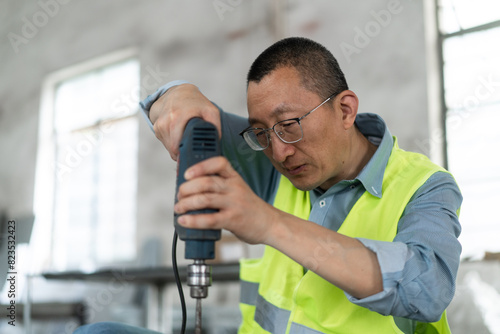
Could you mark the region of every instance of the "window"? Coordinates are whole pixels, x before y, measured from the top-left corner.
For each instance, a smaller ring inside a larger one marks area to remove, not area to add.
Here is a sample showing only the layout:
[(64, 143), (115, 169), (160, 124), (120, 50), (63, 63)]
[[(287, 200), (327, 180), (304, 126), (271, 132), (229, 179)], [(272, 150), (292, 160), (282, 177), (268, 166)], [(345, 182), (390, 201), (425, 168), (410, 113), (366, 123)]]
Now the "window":
[(103, 265), (133, 260), (135, 256), (136, 198), (138, 129), (137, 104), (139, 93), (139, 62), (125, 54), (114, 55), (56, 73), (47, 82), (44, 89), (40, 122), (39, 147), (35, 196), (35, 206), (36, 224), (32, 243), (38, 244), (38, 249), (45, 249), (44, 254), (34, 254), (52, 270), (66, 270), (71, 269), (90, 270)]
[(443, 95), (445, 111), (446, 143), (448, 168), (455, 176), (464, 196), (464, 200), (461, 212), (463, 257), (482, 258), (485, 251), (500, 252), (500, 244), (497, 239), (500, 234), (500, 217), (495, 210), (500, 201), (500, 194), (497, 190), (500, 186), (500, 133), (498, 125), (500, 121), (500, 29), (500, 2), (493, 0), (470, 1), (464, 0), (438, 0), (438, 9), (442, 43), (443, 71)]

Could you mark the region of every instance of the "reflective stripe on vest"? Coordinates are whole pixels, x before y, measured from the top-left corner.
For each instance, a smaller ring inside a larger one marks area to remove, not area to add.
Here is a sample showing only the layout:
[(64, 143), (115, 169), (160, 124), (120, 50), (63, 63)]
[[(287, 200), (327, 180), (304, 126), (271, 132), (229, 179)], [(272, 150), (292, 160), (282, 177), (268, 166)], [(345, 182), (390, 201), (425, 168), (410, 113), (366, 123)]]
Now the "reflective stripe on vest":
[[(450, 333), (445, 313), (438, 322), (429, 324), (421, 323), (407, 319), (385, 316), (349, 302), (344, 292), (311, 271), (304, 272), (303, 267), (273, 248), (266, 246), (262, 259), (240, 260), (240, 277), (242, 281), (242, 290), (240, 307), (243, 319), (238, 333), (310, 334), (315, 333), (404, 333)], [(396, 138), (394, 138), (394, 146), (385, 171), (382, 189), (383, 193), (382, 198), (377, 198), (366, 192), (361, 196), (344, 221), (338, 232), (351, 237), (359, 237), (391, 242), (396, 235), (398, 222), (408, 202), (416, 190), (435, 172), (444, 170), (430, 162), (427, 158), (419, 154), (406, 152), (398, 148)], [(279, 209), (304, 219), (308, 219), (310, 211), (310, 202), (309, 193), (298, 190), (286, 178), (282, 176), (274, 204)]]

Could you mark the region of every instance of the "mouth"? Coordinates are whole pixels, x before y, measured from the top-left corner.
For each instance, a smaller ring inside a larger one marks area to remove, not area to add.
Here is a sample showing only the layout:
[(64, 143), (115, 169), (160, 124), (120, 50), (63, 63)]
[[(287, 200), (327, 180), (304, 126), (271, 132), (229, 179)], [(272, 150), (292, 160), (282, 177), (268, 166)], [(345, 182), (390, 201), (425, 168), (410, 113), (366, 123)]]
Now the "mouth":
[(300, 166), (295, 166), (290, 168), (286, 168), (285, 166), (285, 169), (289, 174), (293, 176), (297, 175), (301, 173), (305, 170), (306, 166), (307, 165), (298, 165)]

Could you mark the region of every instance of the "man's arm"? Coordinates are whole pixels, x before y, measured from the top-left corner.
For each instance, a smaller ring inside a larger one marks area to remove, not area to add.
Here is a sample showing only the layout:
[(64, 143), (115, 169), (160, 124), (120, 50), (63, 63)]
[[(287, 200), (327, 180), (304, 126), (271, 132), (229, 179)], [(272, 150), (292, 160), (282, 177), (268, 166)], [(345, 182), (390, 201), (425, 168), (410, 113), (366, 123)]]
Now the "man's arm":
[[(383, 289), (381, 276), (377, 258), (374, 253), (362, 244), (359, 240), (345, 236), (309, 221), (304, 220), (277, 209), (265, 202), (252, 192), (247, 185), (224, 157), (218, 157), (203, 161), (187, 170), (185, 175), (186, 181), (178, 190), (178, 201), (174, 208), (175, 212), (181, 216), (178, 220), (179, 224), (189, 228), (226, 229), (247, 243), (268, 245), (280, 251), (307, 268), (313, 258), (317, 264), (314, 268), (309, 268), (328, 281), (357, 298), (364, 298), (379, 292)], [(184, 213), (203, 208), (212, 208), (219, 211), (211, 214), (183, 215)], [(317, 244), (330, 244), (329, 251), (327, 255)]]
[[(359, 299), (361, 304), (372, 296), (385, 293), (386, 279), (384, 263), (380, 263), (380, 253), (375, 254), (376, 248), (366, 242), (346, 237), (310, 222), (302, 220), (278, 210), (263, 201), (250, 190), (246, 184), (231, 167), (227, 159), (219, 159), (216, 163), (212, 162), (198, 165), (187, 178), (192, 180), (191, 185), (183, 185), (181, 199), (175, 209), (179, 213), (209, 207), (221, 210), (218, 214), (190, 216), (180, 220), (187, 226), (205, 228), (225, 228), (249, 243), (264, 243), (278, 249), (306, 267), (311, 263), (311, 259), (320, 256), (322, 261), (318, 262), (317, 268), (311, 268), (320, 275), (348, 293), (354, 299)], [(331, 257), (326, 257), (318, 251), (317, 245), (319, 240), (331, 245)], [(165, 104), (169, 112), (176, 109)], [(180, 119), (166, 117), (168, 121)], [(380, 268), (384, 274), (383, 279)]]
[[(179, 218), (178, 222), (192, 228), (222, 228), (232, 232), (241, 239), (249, 243), (260, 243), (274, 247), (306, 267), (311, 263), (310, 259), (318, 256), (317, 247), (318, 239), (333, 243), (336, 252), (330, 256), (321, 258), (315, 272), (345, 291), (358, 298), (363, 298), (383, 290), (381, 275), (375, 254), (359, 241), (342, 235), (313, 223), (298, 218), (276, 209), (255, 194), (226, 158), (220, 157), (206, 160), (190, 168), (185, 176), (187, 181), (180, 187), (178, 195), (179, 200), (174, 209), (179, 214), (204, 208), (219, 209), (215, 214), (185, 215)], [(183, 84), (169, 89), (151, 107), (149, 117), (152, 122), (156, 136), (164, 144), (173, 159), (177, 159), (179, 143), (186, 124), (193, 117), (200, 117), (215, 124), (219, 131), (221, 130), (219, 109), (198, 91), (198, 87), (188, 84)], [(270, 190), (277, 183), (275, 179), (268, 179)], [(269, 162), (268, 168), (274, 176), (278, 175)], [(250, 168), (253, 164), (246, 163)]]
[[(226, 113), (200, 93), (197, 87), (183, 80), (176, 80), (163, 85), (154, 93), (150, 95), (140, 103), (141, 110), (151, 128), (169, 151), (174, 161), (178, 153), (176, 149), (181, 140), (177, 138), (181, 135), (188, 120), (193, 117), (201, 117), (214, 123), (221, 134), (223, 154), (256, 194), (267, 202), (272, 202), (277, 186), (279, 174), (262, 152), (256, 152), (250, 149), (239, 134), (248, 124), (247, 119), (236, 115)], [(156, 124), (160, 117), (164, 120), (162, 124)], [(172, 132), (171, 129), (182, 131)], [(178, 88), (178, 92), (173, 92)], [(199, 112), (204, 109), (204, 113)]]
[(274, 231), (269, 233), (265, 243), (282, 252), (297, 262), (347, 293), (360, 299), (376, 294), (383, 291), (383, 279), (376, 254), (358, 240), (330, 230), (315, 223), (299, 219), (293, 216), (289, 215), (281, 218), (280, 224), (273, 224)]
[[(451, 176), (443, 182), (427, 182), (417, 193), (409, 204), (399, 225), (399, 232), (394, 242), (382, 242), (370, 240), (359, 240), (347, 237), (311, 222), (303, 220), (274, 208), (247, 191), (245, 185), (226, 161), (221, 159), (209, 161), (193, 166), (186, 174), (188, 180), (179, 191), (179, 201), (174, 209), (178, 214), (207, 207), (219, 209), (218, 213), (209, 215), (183, 216), (179, 222), (187, 227), (198, 228), (225, 228), (248, 243), (262, 243), (275, 248), (307, 268), (312, 263), (316, 264), (311, 270), (346, 292), (351, 301), (377, 312), (429, 322), (437, 320), (452, 299), (461, 246), (457, 240), (460, 229), (456, 213), (461, 203), (461, 195)], [(448, 174), (436, 172), (437, 178)], [(327, 244), (329, 249), (317, 246)]]
[(433, 175), (414, 195), (407, 206), (398, 225), (398, 233), (393, 242), (384, 242), (365, 239), (359, 239), (363, 244), (377, 254), (378, 261), (382, 271), (384, 290), (378, 294), (362, 299), (347, 295), (351, 302), (381, 313), (428, 322), (437, 321), (454, 296), (456, 277), (460, 260), (461, 246), (458, 239), (461, 230), (457, 212), (462, 202), (462, 196), (454, 179), (449, 173), (439, 172)]

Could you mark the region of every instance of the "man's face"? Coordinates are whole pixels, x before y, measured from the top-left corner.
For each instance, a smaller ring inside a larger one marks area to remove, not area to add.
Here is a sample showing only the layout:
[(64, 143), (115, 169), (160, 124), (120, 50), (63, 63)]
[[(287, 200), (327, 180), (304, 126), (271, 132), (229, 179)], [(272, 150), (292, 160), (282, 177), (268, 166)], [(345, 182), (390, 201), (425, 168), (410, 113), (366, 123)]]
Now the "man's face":
[[(349, 140), (341, 106), (338, 97), (329, 101), (302, 120), (301, 124), (303, 132), (303, 139), (296, 143), (288, 144), (283, 142), (271, 131), (270, 146), (263, 151), (278, 171), (287, 177), (298, 189), (309, 190), (319, 187), (325, 190), (341, 180), (348, 171), (347, 160), (349, 152)], [(301, 86), (299, 73), (292, 67), (283, 67), (275, 70), (264, 78), (259, 83), (249, 82), (247, 94), (247, 101), (250, 125), (259, 128), (270, 128), (276, 123), (283, 120), (293, 118), (299, 118), (320, 104), (323, 100), (317, 94), (307, 90)]]

